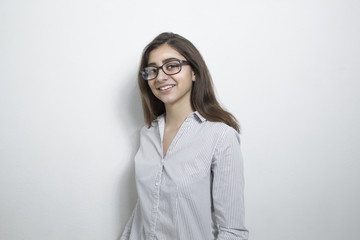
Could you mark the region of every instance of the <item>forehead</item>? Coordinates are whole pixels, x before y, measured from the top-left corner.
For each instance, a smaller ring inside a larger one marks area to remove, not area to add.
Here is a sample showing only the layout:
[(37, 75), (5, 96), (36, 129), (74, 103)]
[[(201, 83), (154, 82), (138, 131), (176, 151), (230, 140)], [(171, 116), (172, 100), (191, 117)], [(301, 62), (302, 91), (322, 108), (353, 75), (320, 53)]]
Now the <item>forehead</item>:
[(172, 58), (184, 59), (184, 57), (176, 50), (170, 46), (166, 44), (164, 44), (151, 51), (149, 56), (148, 63), (148, 64), (153, 63), (160, 65), (162, 64), (163, 60), (167, 59)]

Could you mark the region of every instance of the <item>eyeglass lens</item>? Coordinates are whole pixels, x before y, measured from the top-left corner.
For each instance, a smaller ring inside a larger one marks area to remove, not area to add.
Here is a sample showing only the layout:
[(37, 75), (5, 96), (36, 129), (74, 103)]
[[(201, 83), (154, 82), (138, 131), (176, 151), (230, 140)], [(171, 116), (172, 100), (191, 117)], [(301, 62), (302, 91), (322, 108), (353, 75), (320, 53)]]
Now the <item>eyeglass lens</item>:
[(144, 79), (146, 80), (150, 80), (156, 78), (160, 69), (162, 69), (165, 74), (169, 75), (173, 75), (179, 73), (181, 70), (181, 62), (178, 60), (174, 60), (164, 64), (160, 67), (145, 67), (142, 72), (141, 72)]

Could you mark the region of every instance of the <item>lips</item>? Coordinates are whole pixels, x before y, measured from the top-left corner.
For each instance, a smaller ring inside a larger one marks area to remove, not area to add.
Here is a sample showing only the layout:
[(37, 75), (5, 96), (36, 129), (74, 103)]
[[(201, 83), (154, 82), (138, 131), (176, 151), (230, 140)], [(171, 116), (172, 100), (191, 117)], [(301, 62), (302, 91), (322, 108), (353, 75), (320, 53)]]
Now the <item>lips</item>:
[(176, 84), (167, 84), (169, 85), (165, 85), (158, 88), (158, 90), (163, 91), (173, 88), (175, 85)]

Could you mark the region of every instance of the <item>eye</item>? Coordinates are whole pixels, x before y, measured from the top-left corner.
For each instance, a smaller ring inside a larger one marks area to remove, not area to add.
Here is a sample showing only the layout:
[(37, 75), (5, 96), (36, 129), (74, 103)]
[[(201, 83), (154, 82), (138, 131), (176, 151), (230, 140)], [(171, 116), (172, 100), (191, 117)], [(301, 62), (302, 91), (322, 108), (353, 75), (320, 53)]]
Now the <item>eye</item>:
[(148, 67), (144, 69), (144, 72), (147, 74), (151, 74), (156, 73), (157, 69), (153, 67)]
[(180, 64), (177, 62), (171, 62), (165, 65), (166, 69), (166, 70), (171, 71), (177, 69), (181, 68), (180, 67)]

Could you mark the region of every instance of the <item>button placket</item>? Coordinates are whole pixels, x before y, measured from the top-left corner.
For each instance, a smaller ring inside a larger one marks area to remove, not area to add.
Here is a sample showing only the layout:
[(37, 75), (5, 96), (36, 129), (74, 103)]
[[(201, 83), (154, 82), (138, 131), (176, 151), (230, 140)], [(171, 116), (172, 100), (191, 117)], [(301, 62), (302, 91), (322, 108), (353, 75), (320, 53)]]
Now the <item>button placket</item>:
[(156, 224), (158, 217), (158, 211), (159, 203), (160, 199), (159, 198), (161, 185), (161, 181), (163, 169), (163, 164), (162, 164), (160, 169), (156, 176), (154, 186), (153, 194), (154, 196), (154, 200), (152, 208), (152, 219), (153, 217), (152, 225), (151, 230), (152, 228), (152, 234), (156, 234), (155, 232), (156, 228)]

